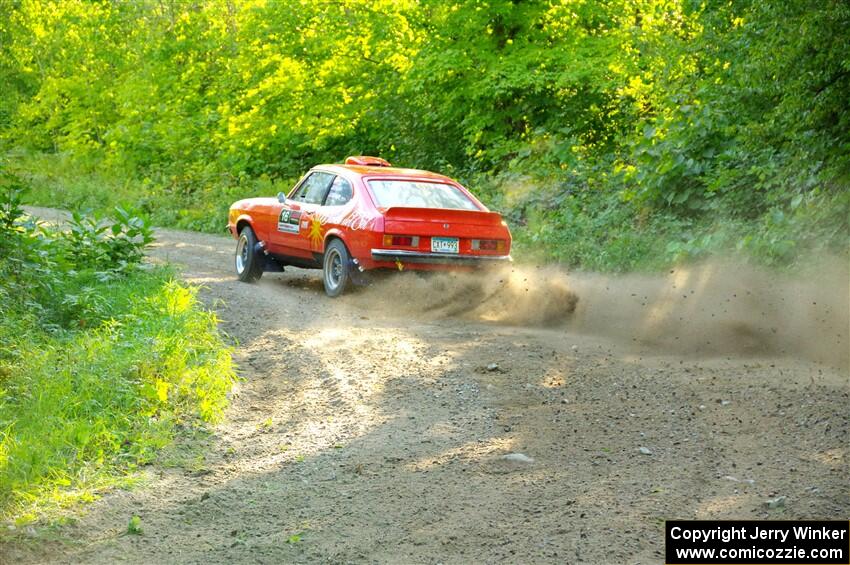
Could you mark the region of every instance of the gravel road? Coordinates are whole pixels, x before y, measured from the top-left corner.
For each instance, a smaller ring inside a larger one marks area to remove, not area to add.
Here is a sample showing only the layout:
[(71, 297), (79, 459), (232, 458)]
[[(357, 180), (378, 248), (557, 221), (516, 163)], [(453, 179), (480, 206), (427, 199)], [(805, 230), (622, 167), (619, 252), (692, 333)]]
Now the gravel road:
[[(393, 277), (334, 301), (324, 296), (318, 270), (267, 274), (256, 286), (237, 282), (232, 271), (233, 239), (160, 229), (152, 257), (177, 264), (185, 280), (203, 286), (202, 298), (221, 317), (223, 330), (233, 339), (241, 378), (224, 423), (216, 427), (192, 465), (170, 466), (166, 462), (148, 469), (141, 487), (110, 492), (86, 508), (78, 522), (61, 530), (57, 540), (14, 551), (13, 560), (26, 562), (145, 563), (662, 563), (664, 519), (759, 518), (849, 518), (847, 449), (850, 399), (846, 361), (818, 363), (781, 345), (754, 347), (753, 331), (736, 324), (727, 342), (748, 345), (739, 350), (719, 342), (705, 350), (668, 347), (675, 336), (719, 334), (692, 312), (663, 339), (628, 339), (636, 324), (625, 307), (594, 311), (606, 282), (594, 277), (573, 284), (553, 271), (516, 269), (498, 284), (518, 284), (512, 293), (493, 293), (488, 287), (450, 278)], [(846, 307), (829, 329), (830, 351), (846, 344)], [(646, 303), (654, 297), (630, 291), (629, 278), (607, 285), (607, 292)], [(125, 535), (132, 515), (140, 516), (144, 535)], [(765, 500), (786, 496), (783, 507), (769, 509)]]

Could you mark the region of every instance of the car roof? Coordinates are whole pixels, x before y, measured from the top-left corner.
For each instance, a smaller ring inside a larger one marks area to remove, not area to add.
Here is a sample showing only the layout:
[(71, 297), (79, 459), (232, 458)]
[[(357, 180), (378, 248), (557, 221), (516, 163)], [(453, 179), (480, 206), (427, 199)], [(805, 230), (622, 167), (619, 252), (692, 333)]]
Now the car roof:
[(450, 178), (439, 174), (424, 170), (393, 167), (354, 165), (325, 164), (319, 165), (313, 168), (339, 173), (346, 171), (362, 177), (394, 177), (392, 178), (406, 177), (431, 180), (445, 182), (456, 182)]

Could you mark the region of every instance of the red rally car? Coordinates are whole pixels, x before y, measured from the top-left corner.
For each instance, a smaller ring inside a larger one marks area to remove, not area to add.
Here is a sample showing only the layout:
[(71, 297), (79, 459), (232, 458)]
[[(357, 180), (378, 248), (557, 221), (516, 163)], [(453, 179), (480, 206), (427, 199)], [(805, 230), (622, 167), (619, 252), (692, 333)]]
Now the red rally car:
[(237, 240), (235, 259), (236, 273), (242, 282), (256, 281), (265, 270), (280, 271), (286, 266), (323, 269), (324, 288), (330, 297), (339, 296), (352, 281), (359, 282), (365, 272), (378, 269), (412, 270), (465, 269), (510, 260), (511, 234), (499, 213), (491, 212), (465, 188), (450, 178), (427, 171), (391, 167), (387, 161), (374, 157), (348, 157), (343, 165), (320, 165), (311, 169), (286, 196), (280, 192), (276, 198), (251, 198), (235, 202), (229, 210), (228, 229)]

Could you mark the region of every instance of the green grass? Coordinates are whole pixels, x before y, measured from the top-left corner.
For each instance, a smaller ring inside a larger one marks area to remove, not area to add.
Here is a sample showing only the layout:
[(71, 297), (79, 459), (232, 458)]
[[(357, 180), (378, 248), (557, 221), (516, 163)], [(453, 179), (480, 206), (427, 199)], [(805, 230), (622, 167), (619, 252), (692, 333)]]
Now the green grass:
[(26, 204), (107, 215), (117, 206), (142, 214), (158, 226), (186, 229), (210, 233), (221, 233), (225, 230), (227, 214), (230, 204), (240, 198), (274, 195), (293, 186), (298, 177), (284, 181), (273, 181), (261, 178), (257, 179), (237, 178), (228, 175), (190, 174), (152, 174), (142, 177), (105, 164), (91, 163), (84, 165), (68, 154), (45, 154), (16, 150), (5, 154), (5, 161), (10, 171), (20, 177), (27, 186)]
[(714, 218), (686, 219), (661, 213), (645, 219), (627, 209), (617, 210), (609, 215), (587, 211), (574, 212), (535, 210), (530, 214), (527, 224), (519, 229), (514, 229), (514, 255), (533, 262), (556, 262), (590, 271), (613, 272), (657, 272), (674, 265), (702, 260), (715, 256), (732, 257), (778, 269), (794, 269), (819, 256), (827, 255), (847, 257), (847, 211), (850, 207), (850, 192), (813, 199), (811, 206), (789, 212), (778, 209), (751, 220), (724, 214)]
[(171, 442), (179, 430), (196, 428), (220, 419), (226, 403), (226, 394), (235, 379), (230, 352), (218, 333), (216, 316), (199, 307), (195, 289), (174, 281), (170, 270), (163, 268), (136, 270), (125, 277), (103, 282), (84, 280), (79, 282), (99, 298), (97, 324), (78, 323), (76, 328), (46, 327), (32, 309), (11, 309), (0, 321), (0, 520), (28, 523), (69, 505), (92, 499), (101, 489), (131, 481), (137, 468), (153, 461), (159, 450)]
[[(658, 272), (679, 264), (703, 260), (715, 256), (732, 257), (777, 269), (796, 269), (818, 256), (829, 255), (847, 259), (850, 215), (850, 191), (814, 191), (789, 203), (779, 202), (760, 212), (738, 206), (735, 193), (727, 199), (717, 198), (707, 213), (686, 215), (667, 208), (651, 208), (634, 201), (615, 182), (607, 186), (576, 188), (554, 179), (536, 181), (525, 186), (505, 174), (505, 178), (477, 177), (478, 186), (493, 208), (503, 211), (508, 218), (514, 238), (513, 254), (518, 260), (539, 263), (554, 262), (589, 271), (612, 272)], [(519, 192), (513, 187), (518, 184), (525, 189)]]

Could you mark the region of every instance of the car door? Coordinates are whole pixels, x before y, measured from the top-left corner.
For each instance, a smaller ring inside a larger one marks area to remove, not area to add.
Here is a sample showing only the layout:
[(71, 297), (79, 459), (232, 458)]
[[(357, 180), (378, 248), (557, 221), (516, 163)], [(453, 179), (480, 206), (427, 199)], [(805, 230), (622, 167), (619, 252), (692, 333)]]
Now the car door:
[(271, 250), (275, 253), (297, 257), (312, 258), (311, 243), (315, 238), (317, 217), (316, 212), (324, 200), (335, 175), (324, 171), (312, 171), (297, 186), (282, 205), (278, 217), (276, 229), (270, 238)]
[(302, 217), (302, 228), (307, 229), (301, 233), (305, 236), (307, 247), (312, 253), (323, 253), (324, 240), (328, 230), (340, 228), (346, 215), (350, 212), (352, 207), (353, 189), (351, 182), (338, 175), (333, 178), (322, 204), (306, 215)]

